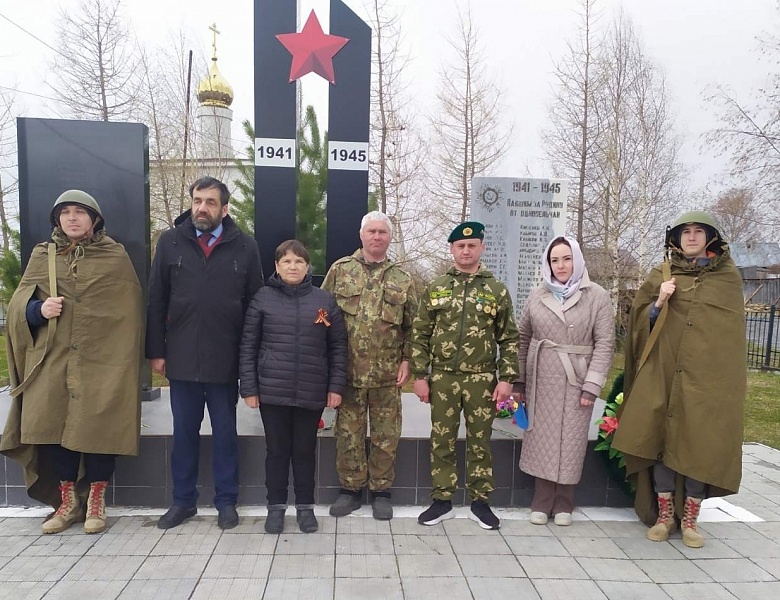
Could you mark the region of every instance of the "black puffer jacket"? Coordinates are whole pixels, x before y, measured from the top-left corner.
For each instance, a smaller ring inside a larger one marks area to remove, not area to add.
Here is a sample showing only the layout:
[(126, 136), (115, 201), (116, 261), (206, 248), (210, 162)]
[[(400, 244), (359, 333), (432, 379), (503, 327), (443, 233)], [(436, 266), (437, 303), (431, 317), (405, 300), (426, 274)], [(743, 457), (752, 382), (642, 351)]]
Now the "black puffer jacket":
[[(289, 286), (274, 274), (252, 299), (246, 313), (240, 350), (239, 370), (240, 374), (240, 393), (243, 398), (259, 394), (261, 403), (297, 407), (320, 411), (326, 404), (328, 392), (343, 394), (346, 386), (347, 334), (342, 314), (333, 296), (328, 292), (313, 286), (309, 274), (298, 286)], [(331, 324), (316, 323), (320, 309), (327, 312), (326, 320)]]

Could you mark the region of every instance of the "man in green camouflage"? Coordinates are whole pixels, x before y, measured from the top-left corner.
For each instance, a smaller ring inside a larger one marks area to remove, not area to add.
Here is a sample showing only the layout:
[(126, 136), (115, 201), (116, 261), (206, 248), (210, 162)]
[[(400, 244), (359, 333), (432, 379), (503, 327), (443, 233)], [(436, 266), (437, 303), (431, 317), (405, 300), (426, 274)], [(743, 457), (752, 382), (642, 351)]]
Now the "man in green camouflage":
[(518, 335), (511, 299), (505, 285), (496, 279), (480, 262), (484, 246), (484, 225), (476, 222), (466, 222), (455, 228), (448, 238), (455, 266), (432, 282), (424, 293), (413, 326), (412, 349), (412, 373), (415, 378), (414, 391), (421, 401), (431, 405), (431, 449), (432, 505), (418, 517), (418, 523), (431, 526), (454, 516), (451, 500), (457, 484), (455, 444), (463, 410), (466, 427), (466, 487), (472, 502), (469, 516), (485, 529), (499, 529), (500, 522), (486, 501), (494, 488), (490, 440), (497, 402), (508, 399), (518, 375)]
[[(410, 334), (416, 306), (411, 277), (386, 257), (392, 232), (389, 218), (378, 210), (366, 214), (361, 223), (360, 234), (362, 248), (334, 263), (327, 274), (322, 287), (334, 294), (347, 324), (349, 349), (348, 360), (348, 386), (338, 411), (334, 429), (336, 444), (336, 465), (341, 487), (337, 501), (329, 508), (332, 516), (345, 516), (361, 507), (363, 488), (367, 485), (370, 492), (374, 519), (389, 520), (393, 514), (389, 491), (395, 476), (395, 463), (402, 422), (401, 407), (401, 387), (409, 380)], [(365, 446), (367, 420), (370, 425), (370, 449), (367, 458)]]

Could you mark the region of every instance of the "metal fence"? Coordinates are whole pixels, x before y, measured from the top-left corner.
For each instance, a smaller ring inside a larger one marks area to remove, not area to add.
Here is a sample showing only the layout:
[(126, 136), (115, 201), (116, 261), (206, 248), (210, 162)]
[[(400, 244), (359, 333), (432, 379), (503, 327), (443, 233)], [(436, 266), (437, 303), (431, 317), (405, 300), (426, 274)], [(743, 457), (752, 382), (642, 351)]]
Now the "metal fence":
[(774, 305), (753, 306), (747, 305), (746, 310), (746, 330), (748, 351), (747, 358), (749, 368), (768, 370), (780, 370), (780, 308)]

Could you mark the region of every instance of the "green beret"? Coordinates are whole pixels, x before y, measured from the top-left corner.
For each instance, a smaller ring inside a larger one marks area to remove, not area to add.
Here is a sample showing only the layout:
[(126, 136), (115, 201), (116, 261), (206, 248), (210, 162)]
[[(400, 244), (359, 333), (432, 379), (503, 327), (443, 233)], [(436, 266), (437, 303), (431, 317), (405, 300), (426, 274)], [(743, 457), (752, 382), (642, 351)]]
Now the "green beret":
[(477, 222), (465, 222), (454, 228), (447, 240), (450, 243), (465, 239), (475, 239), (484, 240), (484, 224)]

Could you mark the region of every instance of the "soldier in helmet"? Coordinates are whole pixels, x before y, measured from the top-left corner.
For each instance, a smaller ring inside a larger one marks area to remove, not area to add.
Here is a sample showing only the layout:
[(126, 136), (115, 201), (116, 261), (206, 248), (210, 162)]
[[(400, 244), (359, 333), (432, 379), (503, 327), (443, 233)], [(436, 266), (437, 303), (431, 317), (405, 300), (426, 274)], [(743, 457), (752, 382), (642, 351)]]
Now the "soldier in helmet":
[(106, 528), (105, 492), (114, 470), (116, 455), (137, 455), (140, 426), (139, 361), (142, 332), (142, 292), (136, 273), (123, 246), (106, 235), (103, 213), (95, 198), (80, 190), (67, 190), (57, 199), (49, 216), (53, 227), (51, 242), (35, 245), (20, 283), (9, 304), (7, 340), (13, 401), (2, 437), (1, 451), (23, 465), (29, 496), (57, 509), (43, 524), (43, 534), (56, 534), (83, 520), (85, 533), (99, 533)]
[(424, 293), (413, 325), (412, 372), (415, 378), (414, 391), (422, 401), (431, 405), (431, 447), (432, 505), (418, 517), (418, 523), (431, 526), (454, 516), (451, 500), (456, 490), (457, 482), (455, 444), (462, 410), (466, 425), (466, 487), (472, 502), (469, 516), (485, 529), (497, 530), (501, 524), (486, 502), (494, 488), (490, 439), (497, 401), (506, 400), (512, 392), (512, 385), (518, 378), (518, 330), (515, 324), (511, 298), (506, 288), (480, 261), (484, 246), (484, 225), (476, 222), (465, 222), (454, 229), (448, 239), (455, 265), (448, 272), (432, 282)]
[[(348, 383), (335, 423), (336, 465), (341, 487), (337, 501), (330, 507), (330, 515), (342, 517), (360, 508), (363, 488), (367, 486), (371, 494), (373, 517), (380, 520), (390, 520), (393, 514), (389, 491), (395, 476), (396, 451), (401, 433), (401, 387), (409, 380), (410, 334), (416, 304), (410, 275), (386, 257), (393, 232), (389, 218), (377, 210), (363, 216), (360, 229), (361, 248), (351, 255), (335, 262), (327, 273), (322, 287), (334, 295), (345, 319), (348, 335)], [(368, 422), (370, 425), (370, 449), (366, 457), (365, 442)]]
[(638, 515), (648, 526), (647, 538), (653, 541), (667, 540), (681, 522), (683, 544), (695, 549), (705, 544), (696, 524), (703, 498), (737, 493), (741, 477), (743, 410), (746, 391), (746, 348), (743, 297), (740, 275), (710, 214), (694, 210), (680, 216), (667, 233), (667, 259), (650, 273), (633, 301), (626, 345), (625, 397), (613, 446), (626, 455), (626, 467), (637, 488), (635, 507)]

